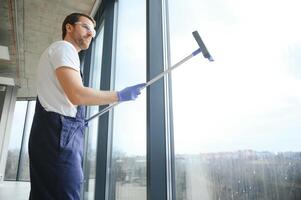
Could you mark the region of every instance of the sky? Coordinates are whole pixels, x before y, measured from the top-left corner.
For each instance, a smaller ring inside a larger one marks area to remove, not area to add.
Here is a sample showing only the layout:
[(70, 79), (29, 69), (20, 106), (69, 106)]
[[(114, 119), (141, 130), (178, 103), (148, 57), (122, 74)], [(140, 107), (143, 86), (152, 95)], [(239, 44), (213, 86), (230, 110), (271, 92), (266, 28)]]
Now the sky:
[[(250, 149), (258, 151), (300, 151), (300, 146), (297, 141), (300, 141), (301, 100), (300, 61), (300, 38), (301, 28), (297, 24), (300, 17), (297, 10), (298, 2), (294, 1), (283, 2), (277, 1), (217, 1), (195, 1), (189, 4), (179, 1), (174, 1), (170, 4), (170, 16), (171, 53), (172, 61), (175, 62), (181, 58), (195, 42), (187, 30), (198, 30), (215, 62), (211, 63), (199, 56), (173, 73), (173, 87), (175, 144), (176, 152), (181, 153), (218, 152), (235, 151), (245, 149)], [(181, 14), (189, 10), (185, 16)]]
[[(300, 151), (301, 127), (301, 80), (301, 26), (298, 26), (301, 15), (298, 10), (300, 4), (297, 0), (277, 1), (267, 0), (263, 1), (257, 0), (250, 1), (242, 0), (214, 0), (210, 1), (198, 0), (183, 1), (179, 0), (168, 1), (169, 10), (170, 52), (172, 65), (196, 50), (198, 46), (191, 33), (197, 30), (215, 61), (211, 62), (203, 58), (201, 54), (193, 58), (172, 72), (173, 112), (174, 118), (175, 150), (177, 154), (190, 153), (223, 152), (250, 149), (258, 151)], [(120, 90), (127, 86), (146, 81), (146, 33), (145, 2), (138, 0), (119, 1), (118, 8), (119, 12), (117, 22), (115, 76), (115, 89)], [(113, 151), (120, 151), (130, 155), (144, 155), (146, 151), (146, 91), (142, 91), (141, 95), (136, 101), (123, 103), (114, 109), (113, 138)], [(93, 134), (91, 146), (95, 150), (97, 134)]]

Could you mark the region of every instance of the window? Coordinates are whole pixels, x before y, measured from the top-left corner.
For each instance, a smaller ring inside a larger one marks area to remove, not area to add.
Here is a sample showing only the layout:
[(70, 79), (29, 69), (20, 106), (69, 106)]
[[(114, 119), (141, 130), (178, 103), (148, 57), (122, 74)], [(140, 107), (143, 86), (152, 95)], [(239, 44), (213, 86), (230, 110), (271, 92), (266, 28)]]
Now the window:
[(28, 147), (28, 140), (32, 122), (33, 118), (35, 105), (35, 101), (17, 101), (15, 107), (14, 115), (13, 118), (11, 134), (5, 171), (5, 180), (16, 180), (29, 181), (29, 170)]
[(15, 109), (13, 119), (13, 124), (11, 129), (11, 133), (9, 145), (7, 158), (5, 172), (5, 180), (17, 180), (17, 173), (19, 162), (20, 151), (22, 142), (24, 125), (25, 121), (27, 106), (27, 101), (17, 101), (15, 107)]
[(21, 151), (19, 166), (19, 176), (18, 180), (27, 181), (29, 181), (29, 164), (28, 145), (29, 137), (32, 123), (35, 109), (35, 105), (36, 101), (28, 101), (27, 112), (26, 117), (23, 134), (23, 139)]
[[(146, 199), (146, 105), (146, 92), (142, 90), (142, 93), (137, 100), (121, 104), (114, 109), (113, 131), (112, 170), (111, 180), (110, 199), (123, 200), (141, 200)], [(121, 0), (118, 3), (117, 32), (116, 61), (115, 87), (117, 91), (131, 85), (145, 82), (146, 66), (146, 19), (145, 15), (146, 1), (136, 0), (127, 1)]]
[(200, 55), (189, 61), (173, 72), (172, 80), (173, 92), (173, 104), (176, 164), (176, 194), (177, 200), (184, 200), (243, 199), (301, 199), (300, 183), (301, 159), (300, 155), (301, 107), (300, 78), (301, 30), (299, 26), (300, 12), (298, 11), (299, 3), (293, 0), (285, 1), (205, 1), (193, 0), (188, 2), (179, 0), (169, 1), (171, 61), (175, 63), (199, 47), (190, 33), (197, 29), (216, 62), (210, 63)]

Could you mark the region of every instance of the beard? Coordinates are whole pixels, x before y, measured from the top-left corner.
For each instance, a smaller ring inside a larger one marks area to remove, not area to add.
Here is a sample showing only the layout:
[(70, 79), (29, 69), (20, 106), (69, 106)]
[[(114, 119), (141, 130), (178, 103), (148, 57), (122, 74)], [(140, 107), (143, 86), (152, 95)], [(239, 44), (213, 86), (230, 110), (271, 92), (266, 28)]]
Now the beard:
[(79, 38), (77, 41), (77, 45), (81, 48), (79, 49), (84, 50), (88, 49), (91, 41), (87, 41), (88, 39), (84, 37)]

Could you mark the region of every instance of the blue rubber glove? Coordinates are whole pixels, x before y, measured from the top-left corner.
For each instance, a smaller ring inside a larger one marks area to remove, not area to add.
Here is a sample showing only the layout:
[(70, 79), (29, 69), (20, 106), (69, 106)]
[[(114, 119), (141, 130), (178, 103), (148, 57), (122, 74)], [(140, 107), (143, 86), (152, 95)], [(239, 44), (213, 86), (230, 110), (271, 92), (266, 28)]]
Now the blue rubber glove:
[(137, 98), (140, 93), (141, 89), (147, 84), (145, 83), (140, 83), (142, 84), (138, 84), (133, 86), (127, 87), (122, 90), (117, 92), (118, 97), (118, 101), (120, 102), (134, 100)]

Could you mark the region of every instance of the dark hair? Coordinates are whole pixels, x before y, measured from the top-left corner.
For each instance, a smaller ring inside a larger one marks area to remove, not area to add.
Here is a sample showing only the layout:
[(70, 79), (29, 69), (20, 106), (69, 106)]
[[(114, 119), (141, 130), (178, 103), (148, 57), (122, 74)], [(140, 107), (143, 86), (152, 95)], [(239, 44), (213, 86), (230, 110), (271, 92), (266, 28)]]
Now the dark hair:
[(86, 14), (82, 13), (73, 13), (66, 16), (66, 17), (63, 22), (62, 27), (62, 39), (64, 39), (66, 35), (66, 24), (70, 24), (72, 25), (79, 21), (79, 19), (81, 16), (85, 17), (89, 19), (93, 22), (93, 23), (95, 27), (96, 23), (94, 19), (90, 16)]

